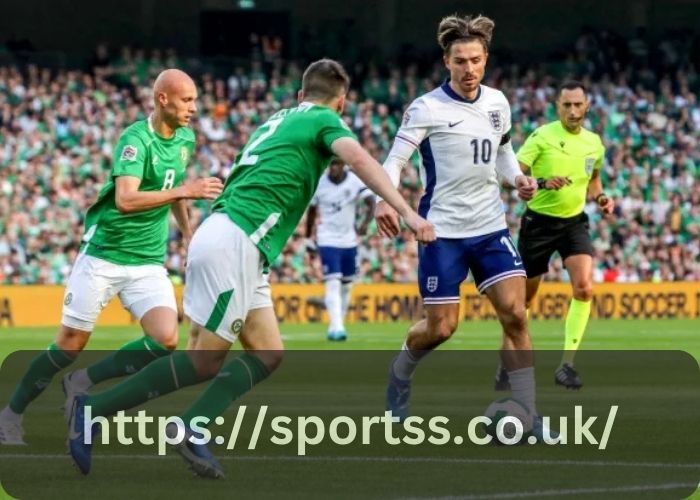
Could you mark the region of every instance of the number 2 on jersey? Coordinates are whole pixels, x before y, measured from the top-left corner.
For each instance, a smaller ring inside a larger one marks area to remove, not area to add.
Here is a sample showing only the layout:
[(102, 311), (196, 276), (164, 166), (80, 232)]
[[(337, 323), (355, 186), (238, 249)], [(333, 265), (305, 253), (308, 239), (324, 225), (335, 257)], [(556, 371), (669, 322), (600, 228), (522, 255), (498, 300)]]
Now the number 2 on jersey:
[(258, 155), (251, 154), (264, 140), (273, 135), (277, 128), (283, 120), (285, 116), (281, 116), (276, 118), (272, 118), (267, 121), (266, 126), (268, 126), (268, 130), (264, 131), (261, 135), (246, 148), (238, 164), (239, 166), (246, 165), (254, 165), (258, 159)]

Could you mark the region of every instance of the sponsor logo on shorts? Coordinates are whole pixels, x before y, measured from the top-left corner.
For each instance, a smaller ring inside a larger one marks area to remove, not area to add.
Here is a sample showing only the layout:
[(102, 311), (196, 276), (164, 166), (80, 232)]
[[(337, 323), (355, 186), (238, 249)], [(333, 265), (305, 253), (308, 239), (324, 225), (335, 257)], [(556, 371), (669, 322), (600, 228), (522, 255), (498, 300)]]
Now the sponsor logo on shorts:
[(233, 334), (238, 335), (242, 329), (243, 325), (243, 320), (241, 319), (237, 319), (232, 322), (231, 327), (230, 327)]
[(437, 290), (438, 286), (438, 277), (436, 276), (430, 276), (429, 278), (428, 276), (426, 283), (426, 287), (429, 292), (433, 292)]
[(68, 305), (72, 302), (73, 296), (72, 292), (69, 292), (66, 296), (64, 300), (64, 304), (67, 306)]
[(131, 145), (126, 145), (123, 149), (121, 155), (121, 160), (132, 161), (136, 159), (137, 155), (137, 148)]

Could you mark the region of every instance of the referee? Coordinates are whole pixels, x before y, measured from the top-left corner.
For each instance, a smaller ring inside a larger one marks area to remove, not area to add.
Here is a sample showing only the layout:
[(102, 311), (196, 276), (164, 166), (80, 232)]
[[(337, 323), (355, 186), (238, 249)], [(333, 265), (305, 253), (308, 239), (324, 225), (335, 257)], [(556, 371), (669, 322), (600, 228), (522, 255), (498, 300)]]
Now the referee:
[[(556, 251), (561, 257), (570, 277), (573, 295), (566, 318), (564, 351), (561, 364), (555, 372), (555, 384), (578, 390), (583, 385), (574, 366), (574, 356), (581, 342), (589, 318), (593, 293), (592, 287), (593, 249), (589, 231), (588, 217), (583, 211), (588, 194), (605, 214), (612, 214), (615, 202), (604, 194), (599, 174), (605, 151), (600, 137), (582, 126), (590, 106), (584, 84), (569, 80), (559, 87), (556, 104), (559, 120), (540, 127), (531, 134), (517, 154), (521, 168), (537, 179), (538, 191), (528, 205), (521, 222), (518, 248), (523, 260), (527, 275), (526, 290), (526, 304), (529, 309), (536, 294), (543, 274), (547, 273), (551, 256)], [(496, 390), (507, 390), (509, 386), (507, 373), (500, 368), (496, 381)]]

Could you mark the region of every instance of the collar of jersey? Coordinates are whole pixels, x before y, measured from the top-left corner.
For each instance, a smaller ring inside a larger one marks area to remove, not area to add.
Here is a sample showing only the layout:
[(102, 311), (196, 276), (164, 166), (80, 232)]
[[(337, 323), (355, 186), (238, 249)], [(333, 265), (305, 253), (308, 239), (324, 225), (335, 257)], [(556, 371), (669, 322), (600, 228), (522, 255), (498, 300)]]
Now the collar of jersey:
[(449, 83), (450, 79), (448, 77), (441, 86), (441, 89), (451, 98), (460, 102), (472, 104), (476, 102), (480, 98), (481, 94), (481, 84), (478, 88), (476, 97), (472, 100), (466, 99), (458, 94), (450, 87)]
[(148, 131), (155, 137), (161, 140), (162, 141), (170, 141), (174, 139), (176, 137), (177, 133), (177, 128), (174, 132), (172, 137), (168, 138), (163, 137), (159, 134), (155, 130), (152, 124), (152, 118), (153, 114), (150, 114), (146, 119)]

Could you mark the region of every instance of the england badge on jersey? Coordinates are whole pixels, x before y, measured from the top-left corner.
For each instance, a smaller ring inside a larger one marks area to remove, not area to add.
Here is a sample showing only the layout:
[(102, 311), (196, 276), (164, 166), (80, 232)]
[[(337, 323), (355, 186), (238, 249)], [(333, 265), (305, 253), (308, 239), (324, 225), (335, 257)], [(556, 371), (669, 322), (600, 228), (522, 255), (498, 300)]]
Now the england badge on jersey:
[(426, 287), (429, 292), (434, 292), (437, 290), (438, 284), (438, 277), (436, 276), (428, 276), (427, 279), (426, 283)]
[(496, 132), (502, 132), (503, 126), (503, 119), (500, 111), (496, 110), (488, 111), (489, 120), (492, 126)]
[(594, 168), (595, 160), (594, 158), (586, 158), (585, 161), (585, 170), (587, 175), (591, 177)]

